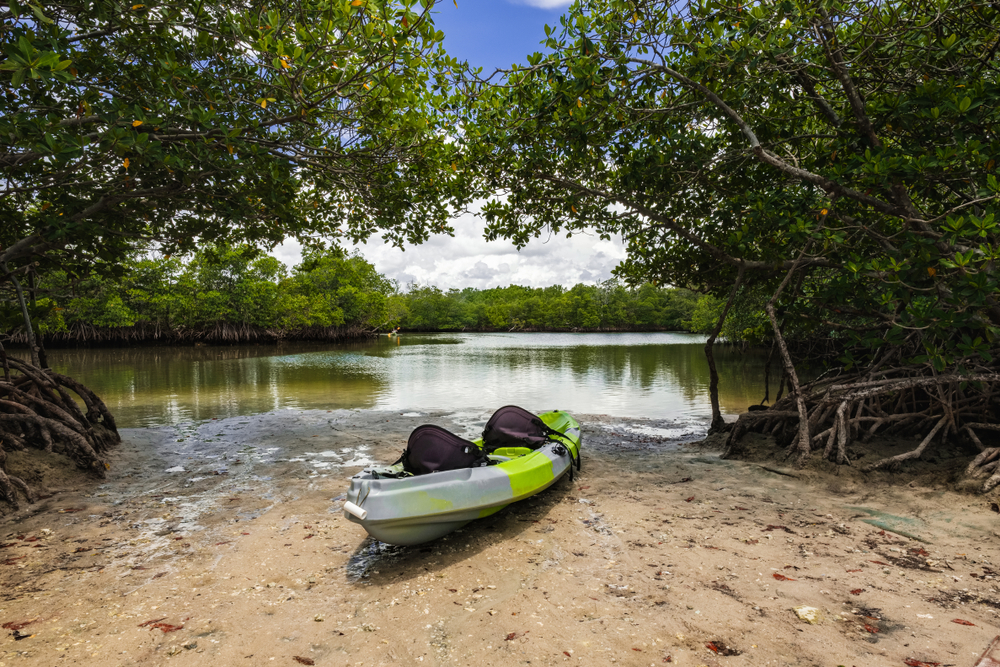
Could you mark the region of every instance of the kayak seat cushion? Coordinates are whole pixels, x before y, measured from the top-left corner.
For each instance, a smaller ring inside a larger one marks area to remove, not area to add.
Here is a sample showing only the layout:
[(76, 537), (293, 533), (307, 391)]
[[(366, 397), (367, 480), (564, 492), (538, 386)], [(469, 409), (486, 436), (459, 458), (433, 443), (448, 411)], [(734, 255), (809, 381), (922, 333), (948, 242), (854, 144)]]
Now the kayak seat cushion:
[(484, 453), (476, 444), (435, 425), (423, 425), (418, 427), (410, 434), (406, 448), (401, 459), (405, 470), (415, 475), (474, 467), (485, 464), (487, 459)]
[(483, 448), (487, 453), (491, 453), (498, 449), (505, 448), (528, 448), (532, 450), (536, 450), (553, 441), (551, 436), (558, 433), (546, 425), (539, 417), (520, 407), (511, 405), (500, 408), (494, 413), (485, 426), (483, 434)]

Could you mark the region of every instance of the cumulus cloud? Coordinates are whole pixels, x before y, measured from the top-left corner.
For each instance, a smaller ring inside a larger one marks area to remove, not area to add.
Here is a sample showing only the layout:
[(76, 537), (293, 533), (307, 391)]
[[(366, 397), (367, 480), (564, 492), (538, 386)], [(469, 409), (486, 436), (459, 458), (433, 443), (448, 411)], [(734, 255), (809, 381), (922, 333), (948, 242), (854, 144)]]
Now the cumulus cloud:
[[(557, 284), (570, 287), (578, 283), (594, 284), (610, 278), (612, 269), (626, 256), (620, 237), (607, 241), (591, 235), (576, 233), (570, 238), (555, 235), (531, 240), (527, 246), (519, 251), (507, 240), (487, 242), (484, 238), (484, 221), (470, 214), (465, 214), (454, 219), (455, 237), (436, 235), (420, 246), (407, 246), (405, 251), (387, 244), (377, 237), (349, 249), (356, 249), (382, 273), (404, 287), (409, 284), (435, 285), (443, 289), (471, 287), (481, 289), (513, 285), (544, 287)], [(276, 256), (290, 267), (300, 261), (300, 246), (290, 239), (273, 251)]]
[(489, 280), (494, 278), (499, 271), (492, 269), (482, 261), (477, 261), (475, 265), (471, 269), (464, 272), (462, 274), (465, 278), (473, 280)]

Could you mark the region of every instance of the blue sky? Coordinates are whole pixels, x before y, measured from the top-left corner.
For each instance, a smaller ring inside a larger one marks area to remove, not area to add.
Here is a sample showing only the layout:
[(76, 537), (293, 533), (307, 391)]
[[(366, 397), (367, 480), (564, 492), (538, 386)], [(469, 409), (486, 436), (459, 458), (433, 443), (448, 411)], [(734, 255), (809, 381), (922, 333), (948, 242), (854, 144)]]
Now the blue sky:
[(435, 26), (445, 34), (445, 48), (453, 55), (483, 69), (483, 74), (488, 75), (498, 68), (507, 68), (513, 63), (524, 63), (528, 54), (541, 50), (540, 43), (545, 38), (544, 25), (557, 26), (561, 15), (570, 4), (569, 0), (522, 0), (518, 2), (511, 0), (457, 0), (457, 6), (450, 0), (439, 0), (434, 11)]
[[(536, 287), (558, 284), (569, 287), (581, 282), (591, 284), (611, 278), (610, 271), (626, 256), (620, 239), (603, 241), (594, 236), (575, 233), (572, 238), (556, 237), (536, 239), (519, 252), (507, 241), (486, 242), (483, 237), (484, 222), (467, 213), (454, 219), (455, 236), (434, 236), (427, 243), (402, 250), (387, 245), (376, 237), (356, 247), (378, 270), (404, 287), (409, 283), (438, 286), (443, 289), (473, 287), (482, 289), (513, 284)], [(457, 8), (452, 0), (438, 0), (434, 15), (435, 25), (445, 33), (445, 48), (455, 57), (483, 70), (485, 77), (498, 68), (507, 68), (513, 63), (525, 63), (527, 55), (541, 50), (545, 25), (558, 26), (559, 18), (570, 4), (570, 0), (457, 0)], [(299, 262), (298, 243), (289, 242), (275, 249), (275, 255), (289, 267)]]

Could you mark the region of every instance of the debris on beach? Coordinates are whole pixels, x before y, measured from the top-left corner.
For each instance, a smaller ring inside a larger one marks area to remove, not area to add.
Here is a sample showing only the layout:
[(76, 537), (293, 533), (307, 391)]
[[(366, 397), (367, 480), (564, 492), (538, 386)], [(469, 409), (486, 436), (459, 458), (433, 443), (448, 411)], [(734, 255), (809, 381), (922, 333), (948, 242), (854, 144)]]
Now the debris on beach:
[(0, 627), (14, 631), (18, 631), (23, 629), (29, 625), (38, 621), (38, 617), (30, 620), (17, 622), (7, 622), (3, 624)]
[(974, 667), (994, 667), (1000, 664), (1000, 636), (996, 636), (974, 665)]
[(809, 606), (799, 606), (792, 609), (798, 617), (798, 618), (810, 624), (818, 624), (822, 619), (821, 611), (818, 608)]

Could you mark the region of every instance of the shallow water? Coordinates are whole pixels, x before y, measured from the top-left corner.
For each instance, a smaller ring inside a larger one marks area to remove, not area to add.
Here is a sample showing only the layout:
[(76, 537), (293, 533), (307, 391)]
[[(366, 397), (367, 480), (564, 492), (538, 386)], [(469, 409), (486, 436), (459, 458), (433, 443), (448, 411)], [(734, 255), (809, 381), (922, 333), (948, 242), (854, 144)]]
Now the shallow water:
[[(81, 380), (102, 396), (123, 427), (149, 426), (262, 413), (280, 409), (368, 409), (422, 411), (439, 410), (491, 410), (505, 404), (518, 404), (534, 410), (563, 409), (573, 412), (631, 417), (672, 418), (683, 424), (703, 420), (710, 414), (707, 365), (703, 352), (704, 336), (672, 333), (580, 334), (553, 333), (411, 334), (347, 345), (284, 344), (275, 346), (167, 347), (49, 351), (52, 367)], [(723, 347), (716, 352), (721, 379), (720, 399), (724, 412), (735, 415), (763, 398), (763, 356)]]

